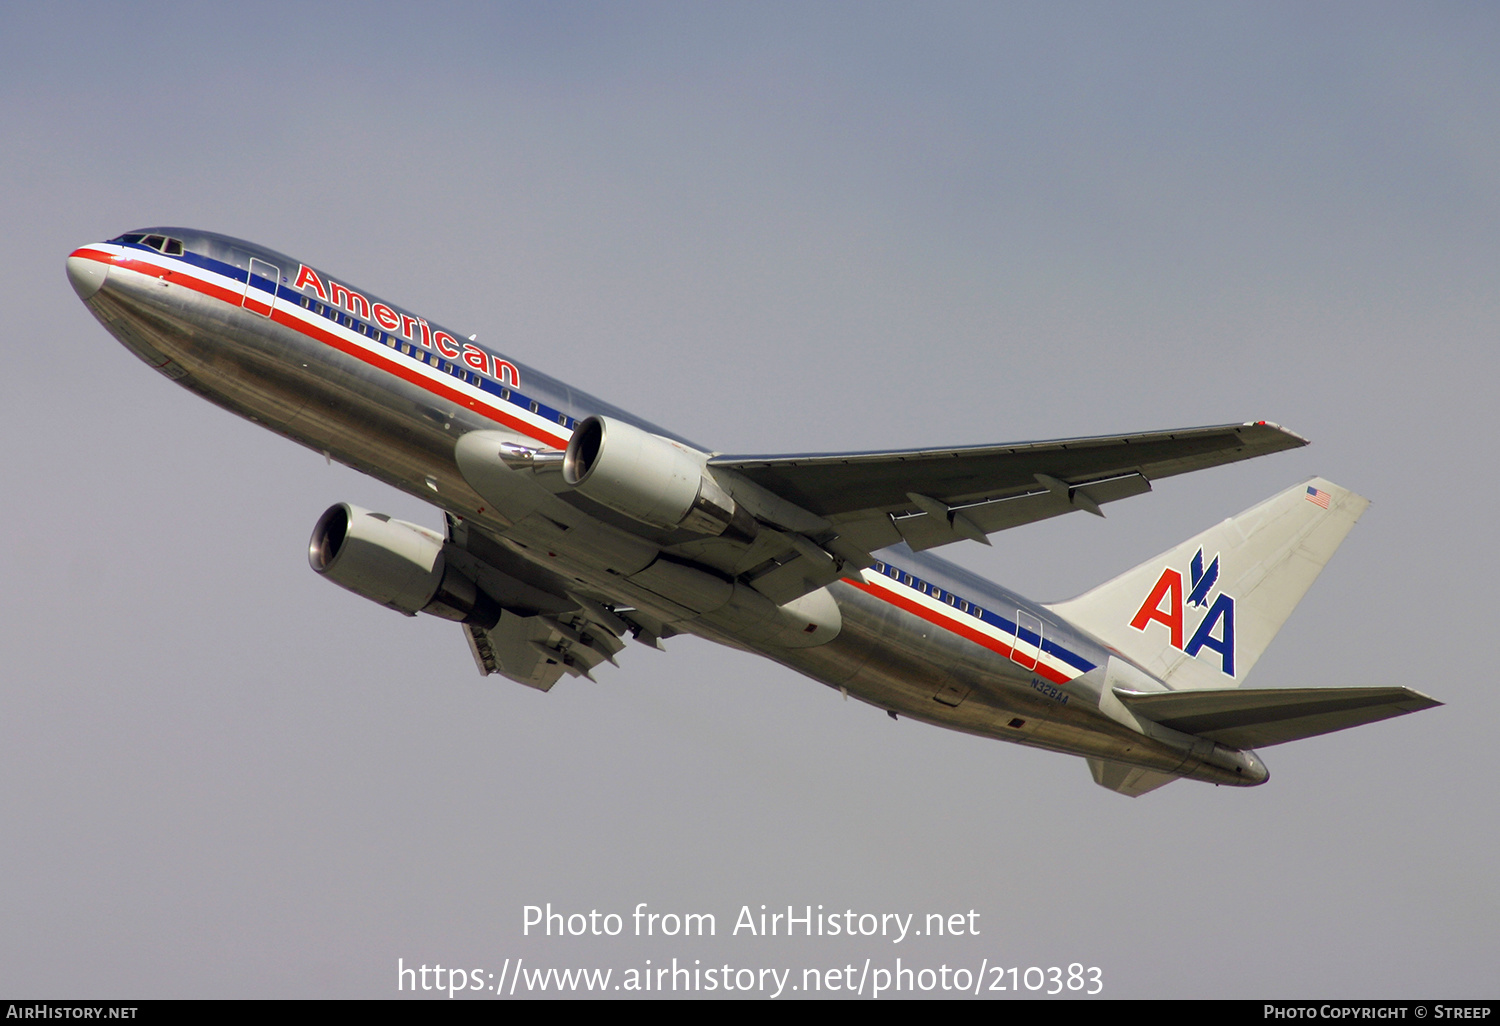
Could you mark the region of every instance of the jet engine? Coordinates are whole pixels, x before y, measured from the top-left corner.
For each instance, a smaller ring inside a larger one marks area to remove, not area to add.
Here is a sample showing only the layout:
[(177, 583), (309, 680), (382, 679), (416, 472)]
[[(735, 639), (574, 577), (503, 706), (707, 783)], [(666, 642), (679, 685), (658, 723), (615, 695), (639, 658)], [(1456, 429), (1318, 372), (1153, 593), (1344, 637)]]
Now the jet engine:
[(663, 529), (681, 529), (704, 535), (725, 536), (748, 542), (757, 534), (757, 523), (708, 473), (701, 456), (663, 438), (611, 417), (590, 416), (577, 425), (564, 455), (562, 473), (565, 482), (590, 499), (641, 522)]
[(321, 515), (310, 538), (308, 555), (311, 568), (333, 582), (361, 596), (410, 616), (422, 611), (441, 618), (491, 628), (499, 621), (500, 607), (467, 576), (448, 564), (444, 556), (445, 539), (434, 531), (341, 502)]

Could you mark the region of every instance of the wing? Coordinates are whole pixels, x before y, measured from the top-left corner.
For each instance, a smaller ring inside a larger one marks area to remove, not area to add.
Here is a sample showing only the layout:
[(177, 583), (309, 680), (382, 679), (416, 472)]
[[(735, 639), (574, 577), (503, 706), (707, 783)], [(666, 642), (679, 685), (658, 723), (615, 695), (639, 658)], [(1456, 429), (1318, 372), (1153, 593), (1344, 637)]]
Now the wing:
[(774, 456), (717, 456), (709, 464), (827, 521), (846, 547), (869, 551), (904, 541), (915, 551), (967, 538), (984, 542), (987, 534), (1080, 509), (1102, 516), (1102, 504), (1148, 491), (1155, 479), (1234, 462), (1307, 444), (1307, 440), (1268, 421), (1148, 433), (971, 447), (860, 453)]
[(675, 632), (640, 611), (618, 608), (569, 586), (563, 578), (523, 561), (487, 532), (449, 515), (447, 519), (448, 556), (501, 610), (493, 627), (463, 624), (468, 645), (481, 675), (497, 674), (542, 691), (547, 691), (564, 675), (594, 679), (593, 670), (603, 662), (618, 665), (615, 656), (625, 647), (622, 637), (628, 632), (647, 645), (659, 648), (659, 639)]
[[(706, 463), (730, 523), (740, 523), (732, 532), (720, 518), (719, 533), (681, 519), (674, 528), (657, 523), (599, 492), (591, 499), (561, 474), (565, 453), (521, 449), (496, 432), (468, 432), (456, 445), (457, 460), (469, 485), (549, 547), (592, 546), (627, 568), (617, 570), (632, 585), (683, 608), (696, 608), (680, 588), (682, 576), (660, 573), (686, 563), (694, 579), (717, 589), (740, 580), (780, 606), (874, 564), (873, 551), (904, 542), (917, 551), (967, 538), (984, 542), (989, 533), (1081, 509), (1100, 515), (1102, 504), (1151, 490), (1151, 480), (1307, 444), (1304, 439), (1275, 425), (1261, 422), (1154, 433), (936, 450), (791, 456), (715, 456)], [(593, 666), (586, 644), (577, 655), (582, 662), (535, 663), (543, 648), (571, 651), (557, 625), (598, 640), (600, 636), (554, 614), (575, 612), (577, 603), (550, 609), (509, 600), (480, 578), (478, 584), (508, 611), (552, 614), (551, 621), (498, 622), (483, 638), (470, 637), (482, 669), (510, 673), (526, 682)], [(643, 611), (629, 629), (659, 638), (664, 624)], [(520, 559), (496, 543), (493, 565)], [(467, 546), (484, 560), (482, 532)], [(642, 430), (616, 425), (649, 440)], [(696, 471), (672, 477), (687, 482)], [(569, 590), (574, 582), (553, 582)]]

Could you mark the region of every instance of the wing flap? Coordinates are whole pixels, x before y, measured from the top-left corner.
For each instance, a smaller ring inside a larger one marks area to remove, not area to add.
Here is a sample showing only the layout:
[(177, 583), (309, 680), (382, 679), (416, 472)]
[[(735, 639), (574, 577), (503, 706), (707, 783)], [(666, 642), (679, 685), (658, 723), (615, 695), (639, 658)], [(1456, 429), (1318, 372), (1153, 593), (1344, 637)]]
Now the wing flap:
[(1377, 687), (1373, 688), (1315, 688), (1170, 691), (1144, 693), (1115, 688), (1113, 693), (1133, 712), (1175, 730), (1206, 738), (1232, 748), (1261, 748), (1345, 729), (1442, 705), (1437, 700), (1405, 687)]
[(1049, 484), (1037, 483), (1031, 491), (1009, 497), (949, 507), (945, 511), (928, 509), (921, 512), (890, 517), (892, 524), (913, 551), (920, 551), (966, 538), (982, 540), (985, 535), (1064, 514), (1079, 508), (1103, 516), (1099, 505), (1151, 491), (1150, 482), (1138, 472), (1092, 481), (1067, 482), (1045, 475)]

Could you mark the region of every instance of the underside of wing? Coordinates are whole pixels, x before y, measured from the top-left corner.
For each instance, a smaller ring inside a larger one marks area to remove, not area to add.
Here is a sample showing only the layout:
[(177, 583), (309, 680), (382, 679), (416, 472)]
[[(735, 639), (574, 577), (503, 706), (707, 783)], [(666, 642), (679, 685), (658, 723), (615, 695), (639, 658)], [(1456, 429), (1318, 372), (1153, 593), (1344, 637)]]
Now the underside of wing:
[(1148, 433), (957, 448), (858, 453), (775, 456), (717, 456), (709, 464), (830, 522), (847, 545), (867, 551), (904, 541), (916, 551), (966, 538), (982, 541), (991, 533), (1079, 509), (1101, 515), (1101, 504), (1149, 491), (1155, 479), (1234, 462), (1304, 445), (1307, 440), (1272, 423), (1256, 422)]
[(1116, 688), (1113, 693), (1135, 713), (1178, 731), (1203, 737), (1233, 748), (1261, 748), (1344, 729), (1434, 707), (1442, 704), (1412, 689), (1401, 687), (1309, 688), (1134, 692)]
[(545, 692), (564, 674), (592, 679), (592, 669), (604, 660), (615, 664), (614, 655), (625, 646), (616, 634), (584, 613), (556, 616), (542, 614), (526, 616), (503, 610), (498, 621), (491, 629), (469, 624), (464, 627), (471, 651), (482, 674), (495, 673)]
[(461, 569), (498, 606), (499, 614), (494, 624), (464, 623), (465, 638), (481, 674), (496, 674), (546, 692), (564, 675), (594, 679), (593, 672), (603, 662), (617, 665), (615, 657), (625, 646), (623, 638), (627, 633), (652, 648), (673, 631), (640, 611), (618, 607), (578, 590), (562, 578), (525, 562), (482, 529), (449, 516), (447, 559)]

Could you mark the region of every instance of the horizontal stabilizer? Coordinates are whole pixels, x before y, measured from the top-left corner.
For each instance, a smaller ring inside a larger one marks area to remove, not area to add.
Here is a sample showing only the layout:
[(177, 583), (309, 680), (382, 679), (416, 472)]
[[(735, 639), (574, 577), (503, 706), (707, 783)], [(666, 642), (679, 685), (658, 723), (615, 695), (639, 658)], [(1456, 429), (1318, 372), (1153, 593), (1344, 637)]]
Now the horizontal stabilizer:
[(1087, 757), (1087, 762), (1094, 779), (1099, 785), (1130, 797), (1137, 797), (1181, 778), (1175, 774), (1161, 772), (1104, 759)]
[(1116, 688), (1113, 693), (1135, 714), (1184, 733), (1199, 736), (1235, 749), (1260, 748), (1340, 730), (1441, 705), (1434, 699), (1405, 687), (1372, 687), (1364, 688), (1318, 688), (1137, 692)]

